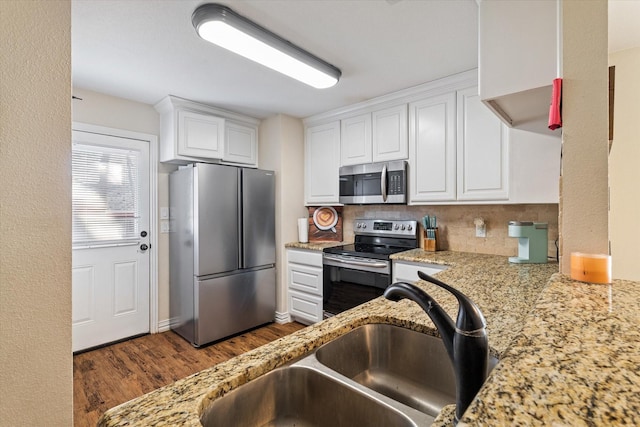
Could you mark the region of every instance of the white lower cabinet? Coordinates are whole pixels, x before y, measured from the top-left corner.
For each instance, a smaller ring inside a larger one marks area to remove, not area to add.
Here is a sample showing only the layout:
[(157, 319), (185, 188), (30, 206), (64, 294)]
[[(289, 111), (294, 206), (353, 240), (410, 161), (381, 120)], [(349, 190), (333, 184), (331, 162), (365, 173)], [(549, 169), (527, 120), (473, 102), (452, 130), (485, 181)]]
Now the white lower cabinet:
[(287, 286), (289, 311), (292, 318), (300, 323), (309, 324), (320, 322), (323, 318), (323, 285), (322, 252), (309, 250), (297, 249), (287, 249)]
[(421, 271), (429, 275), (432, 275), (445, 270), (449, 267), (446, 266), (426, 263), (399, 261), (393, 261), (392, 272), (392, 283), (401, 282), (413, 283), (419, 280), (418, 271)]

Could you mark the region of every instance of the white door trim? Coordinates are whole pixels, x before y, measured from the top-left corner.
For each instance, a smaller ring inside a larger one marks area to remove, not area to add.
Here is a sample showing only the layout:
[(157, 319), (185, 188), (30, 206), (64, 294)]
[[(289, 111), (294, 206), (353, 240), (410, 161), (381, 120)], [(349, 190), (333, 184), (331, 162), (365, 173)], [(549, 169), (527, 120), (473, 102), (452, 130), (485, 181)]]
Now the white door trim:
[(76, 122), (72, 122), (72, 130), (144, 141), (149, 142), (149, 188), (150, 192), (149, 203), (149, 228), (154, 231), (150, 235), (149, 243), (152, 249), (150, 255), (149, 288), (149, 329), (151, 334), (159, 332), (158, 317), (158, 238), (157, 215), (157, 194), (158, 190), (157, 183), (158, 149), (158, 137), (155, 135), (119, 129)]

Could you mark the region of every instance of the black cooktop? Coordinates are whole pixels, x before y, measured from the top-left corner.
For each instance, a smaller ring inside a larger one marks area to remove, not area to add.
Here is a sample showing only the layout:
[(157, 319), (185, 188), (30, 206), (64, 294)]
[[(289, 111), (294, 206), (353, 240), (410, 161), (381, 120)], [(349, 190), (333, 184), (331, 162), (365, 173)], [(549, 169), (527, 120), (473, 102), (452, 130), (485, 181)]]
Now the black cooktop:
[(403, 247), (380, 245), (374, 245), (366, 243), (357, 243), (327, 248), (323, 250), (326, 253), (342, 255), (360, 256), (363, 257), (377, 259), (388, 260), (390, 255), (396, 253), (408, 250), (410, 248)]

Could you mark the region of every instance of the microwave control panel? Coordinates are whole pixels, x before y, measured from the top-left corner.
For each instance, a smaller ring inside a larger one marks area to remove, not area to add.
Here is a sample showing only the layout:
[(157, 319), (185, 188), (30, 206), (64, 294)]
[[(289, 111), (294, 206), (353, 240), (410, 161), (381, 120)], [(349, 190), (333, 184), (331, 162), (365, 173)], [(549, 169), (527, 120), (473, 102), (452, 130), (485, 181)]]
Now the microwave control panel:
[(391, 195), (395, 195), (399, 194), (400, 195), (405, 193), (405, 186), (404, 171), (388, 171), (388, 187), (387, 194)]

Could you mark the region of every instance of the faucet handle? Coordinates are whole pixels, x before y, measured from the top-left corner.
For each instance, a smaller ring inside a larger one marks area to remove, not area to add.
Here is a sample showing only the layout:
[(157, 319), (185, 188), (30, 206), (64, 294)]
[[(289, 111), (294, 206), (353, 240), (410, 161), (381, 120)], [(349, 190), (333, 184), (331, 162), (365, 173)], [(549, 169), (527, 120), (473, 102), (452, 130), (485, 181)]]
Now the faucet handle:
[(419, 278), (434, 284), (448, 291), (454, 295), (458, 301), (459, 307), (456, 323), (456, 328), (460, 331), (470, 333), (483, 331), (486, 327), (486, 321), (482, 313), (477, 305), (463, 293), (447, 284), (421, 271), (418, 271)]

